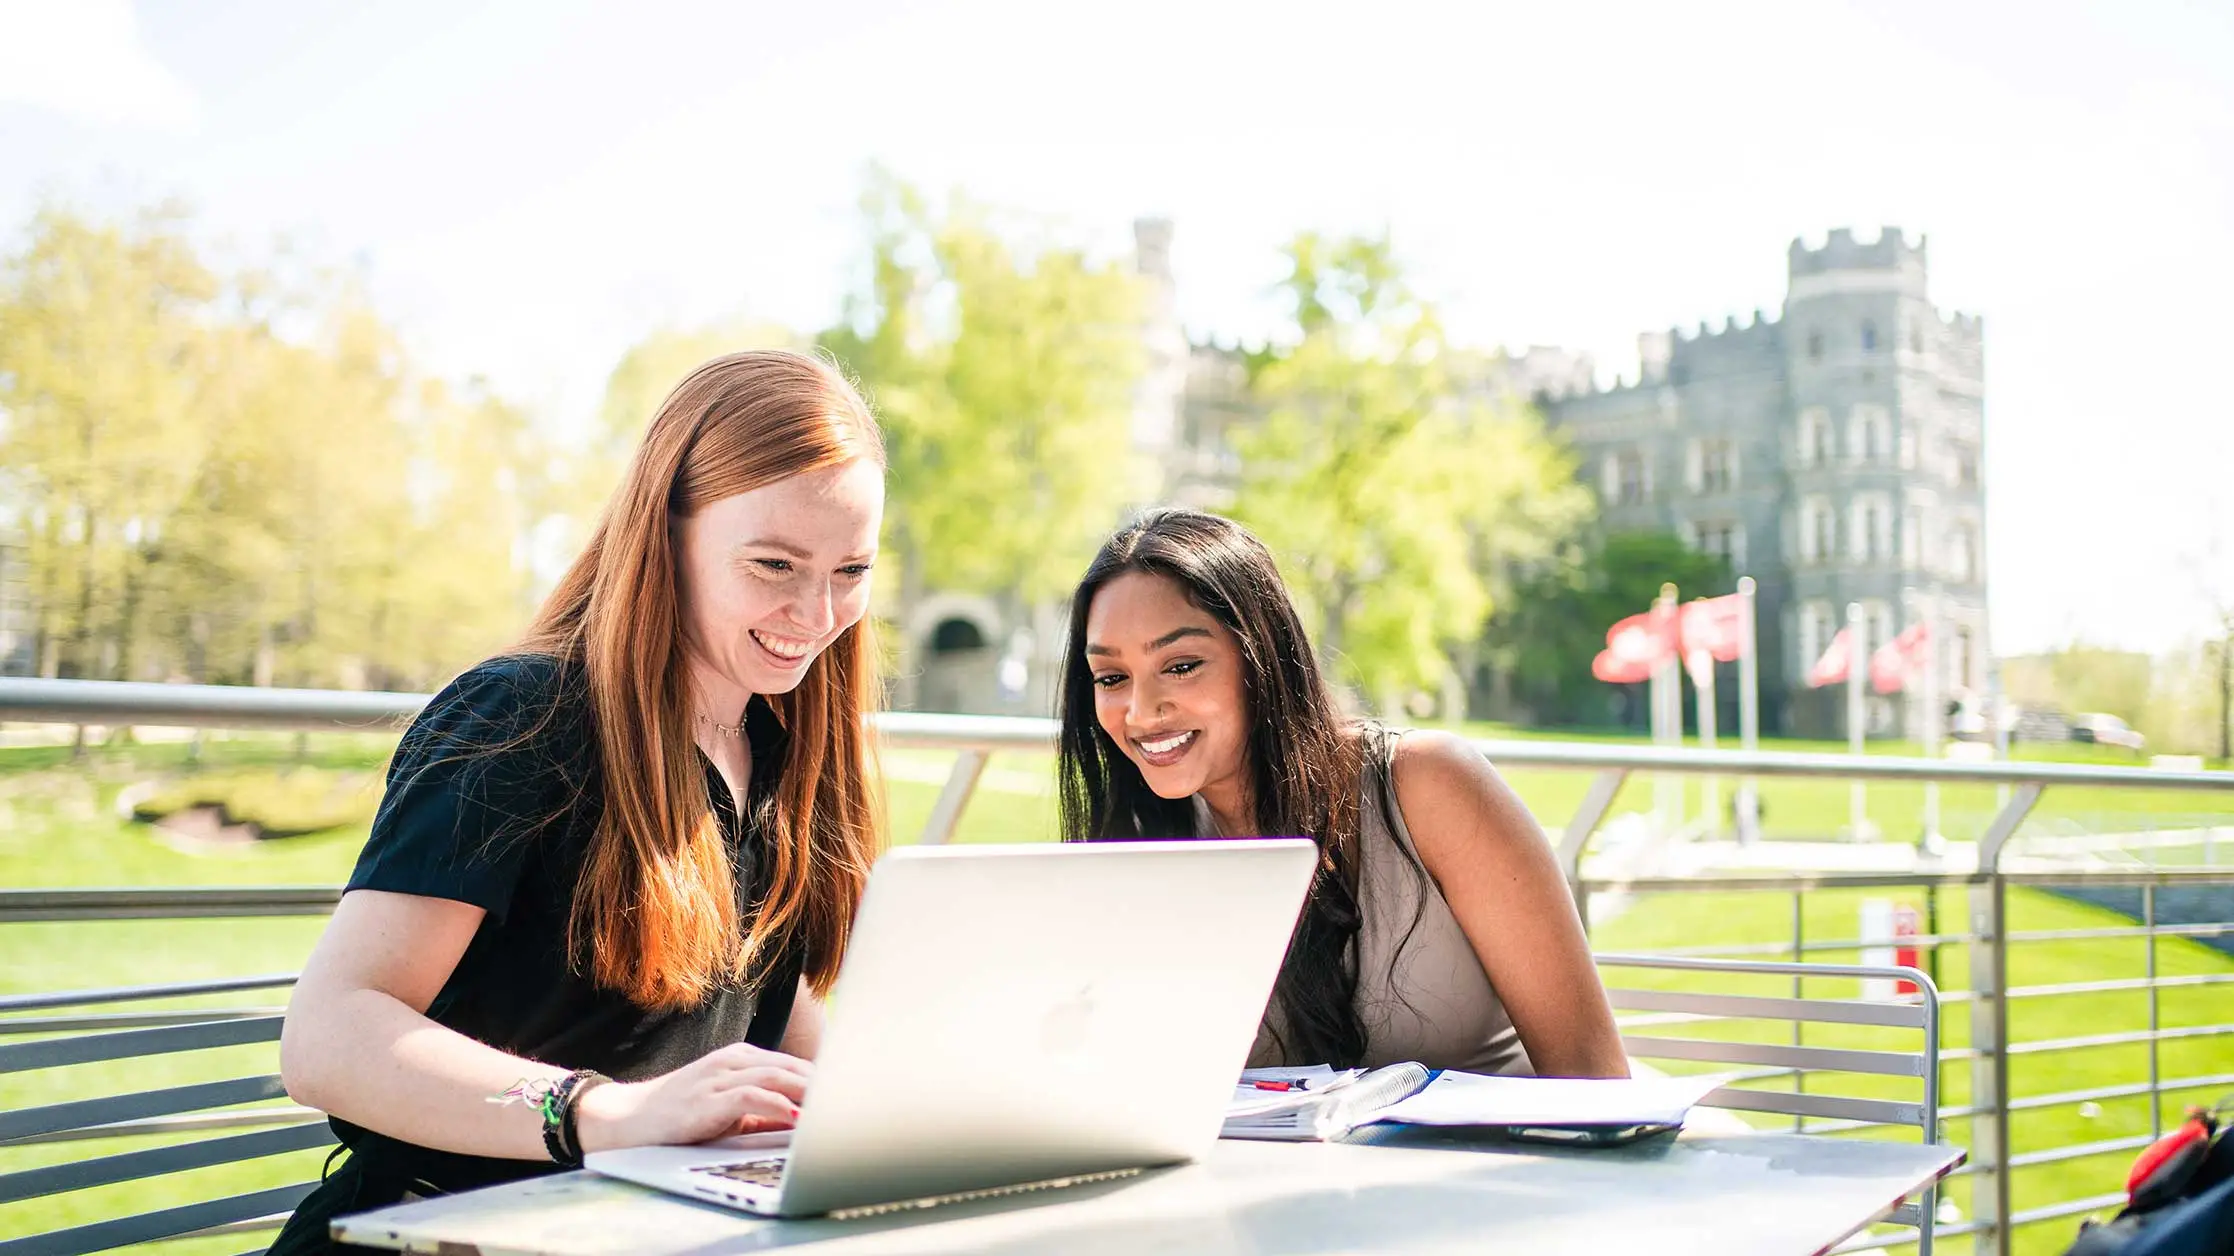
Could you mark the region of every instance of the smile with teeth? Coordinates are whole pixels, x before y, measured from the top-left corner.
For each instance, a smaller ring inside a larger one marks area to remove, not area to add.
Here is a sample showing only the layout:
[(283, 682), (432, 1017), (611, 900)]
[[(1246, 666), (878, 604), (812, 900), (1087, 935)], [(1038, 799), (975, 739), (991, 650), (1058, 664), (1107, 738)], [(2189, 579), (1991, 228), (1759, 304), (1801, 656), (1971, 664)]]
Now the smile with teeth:
[(1154, 763), (1168, 762), (1177, 758), (1189, 747), (1198, 734), (1195, 730), (1189, 730), (1170, 734), (1153, 740), (1136, 739), (1136, 743), (1145, 757)]
[(797, 662), (807, 657), (812, 645), (812, 641), (773, 636), (757, 630), (751, 630), (750, 634), (756, 643), (776, 658), (788, 662)]

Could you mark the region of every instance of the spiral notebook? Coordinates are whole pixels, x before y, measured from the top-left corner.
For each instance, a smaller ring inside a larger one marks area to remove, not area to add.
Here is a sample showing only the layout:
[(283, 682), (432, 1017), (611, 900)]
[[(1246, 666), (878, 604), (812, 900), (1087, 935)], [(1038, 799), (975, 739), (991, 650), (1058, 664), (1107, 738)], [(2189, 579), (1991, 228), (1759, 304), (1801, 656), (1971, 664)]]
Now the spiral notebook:
[(1522, 1140), (1589, 1145), (1620, 1143), (1680, 1128), (1689, 1109), (1732, 1078), (1728, 1075), (1602, 1079), (1496, 1077), (1401, 1063), (1375, 1069), (1338, 1071), (1325, 1067), (1250, 1070), (1242, 1075), (1221, 1134), (1226, 1138), (1304, 1141), (1339, 1139), (1367, 1125), (1447, 1126), (1498, 1130)]
[[(1358, 1069), (1337, 1071), (1325, 1066), (1245, 1070), (1220, 1135), (1226, 1138), (1301, 1141), (1332, 1139), (1372, 1120), (1381, 1111), (1426, 1088), (1433, 1074), (1417, 1063), (1400, 1063), (1369, 1071)], [(1288, 1090), (1267, 1090), (1264, 1086), (1288, 1086)]]

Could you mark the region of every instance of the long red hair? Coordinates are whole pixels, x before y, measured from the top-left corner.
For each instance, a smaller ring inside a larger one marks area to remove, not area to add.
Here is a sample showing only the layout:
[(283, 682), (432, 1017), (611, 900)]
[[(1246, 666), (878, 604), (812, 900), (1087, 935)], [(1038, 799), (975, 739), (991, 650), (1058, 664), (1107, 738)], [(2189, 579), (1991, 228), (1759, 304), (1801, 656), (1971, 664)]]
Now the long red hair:
[(717, 358), (693, 370), (662, 402), (585, 548), (541, 608), (519, 648), (579, 664), (590, 696), (604, 787), (604, 806), (572, 904), (570, 939), (596, 982), (651, 1008), (692, 1008), (724, 981), (741, 980), (790, 945), (803, 947), (805, 977), (814, 991), (827, 992), (842, 958), (856, 906), (882, 838), (866, 717), (879, 687), (869, 619), (843, 631), (790, 693), (765, 696), (789, 737), (771, 818), (762, 835), (766, 890), (747, 926), (739, 916), (735, 879), (691, 732), (678, 594), (675, 536), (679, 524), (713, 502), (792, 476), (884, 454), (878, 426), (859, 393), (832, 364), (802, 353), (764, 349)]

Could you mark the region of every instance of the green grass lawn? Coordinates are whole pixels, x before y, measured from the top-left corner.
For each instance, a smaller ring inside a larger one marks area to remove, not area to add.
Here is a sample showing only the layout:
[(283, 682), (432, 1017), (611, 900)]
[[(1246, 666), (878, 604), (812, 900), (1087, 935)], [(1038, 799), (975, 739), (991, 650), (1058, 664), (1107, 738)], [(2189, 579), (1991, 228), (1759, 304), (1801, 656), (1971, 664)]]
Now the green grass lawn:
[[(393, 741), (370, 737), (314, 738), (301, 758), (292, 738), (248, 735), (208, 741), (194, 765), (182, 744), (96, 749), (74, 764), (67, 750), (0, 750), (0, 887), (339, 884), (362, 843), (378, 772)], [(320, 928), (317, 920), (190, 920), (0, 925), (0, 992), (17, 993), (288, 971), (299, 965)], [(303, 784), (269, 794), (331, 806), (338, 781), (358, 780), (363, 797), (358, 819), (323, 833), (219, 849), (179, 850), (117, 812), (119, 791), (148, 780), (196, 793), (186, 776), (282, 779), (299, 768)], [(1788, 941), (1792, 924), (1787, 894), (1648, 895), (1596, 930), (1595, 945), (1610, 950)], [(21, 1234), (316, 1176), (318, 1155), (299, 1155), (0, 1206), (0, 1235)], [(272, 1070), (273, 1048), (248, 1048), (0, 1076), (0, 1109)], [(958, 841), (1038, 841), (1053, 834), (1054, 810), (1048, 755), (996, 755), (958, 833)], [(2124, 992), (2020, 1002), (2011, 1017), (2019, 1042), (2141, 1027), (2147, 1020), (2146, 996)], [(2012, 957), (2011, 981), (2018, 986), (2141, 975), (2144, 961), (2139, 941), (2025, 944)], [(2012, 1093), (2025, 1096), (2147, 1077), (2145, 1048), (2113, 1047), (2013, 1060)], [(2134, 826), (2200, 811), (2194, 799), (2148, 791), (2071, 791), (2060, 807), (2052, 789), (2038, 814), (2046, 826)], [(2090, 1117), (2070, 1105), (2020, 1114), (2011, 1122), (2018, 1151), (2111, 1138), (2149, 1128), (2145, 1102), (2107, 1101)], [(896, 841), (910, 841), (928, 815), (950, 756), (916, 751), (888, 753), (890, 820)], [(2132, 1152), (2020, 1171), (2015, 1181), (2018, 1208), (2115, 1189)], [(1822, 815), (1845, 816), (1843, 784), (1770, 783), (1767, 807), (1771, 831), (1801, 835)], [(1511, 772), (1512, 783), (1551, 830), (1561, 826), (1588, 784), (1586, 774), (1535, 769)], [(2012, 891), (2014, 928), (2068, 928), (2117, 922), (2111, 914), (2042, 894)], [(2166, 1078), (2234, 1071), (2234, 1037), (2164, 1043), (2157, 1063)], [(141, 1139), (0, 1149), (0, 1172), (130, 1149), (157, 1141)], [(2226, 1022), (2224, 987), (2164, 991), (2158, 1013), (2166, 1026)], [(1803, 924), (1810, 938), (1852, 936), (1861, 892), (1811, 893)], [(2234, 972), (2234, 959), (2185, 941), (2165, 940), (2157, 957), (2164, 973)], [(1921, 797), (1887, 786), (1871, 790), (1872, 811), (1893, 834)], [(2064, 1220), (2020, 1233), (2020, 1252), (2061, 1252), (2075, 1223)], [(1823, 1026), (1805, 1040), (1820, 1045), (1875, 1045), (1887, 1032)], [(251, 1246), (251, 1236), (231, 1236), (167, 1245), (164, 1251), (219, 1256)], [(1968, 958), (1959, 946), (1941, 954), (1942, 986), (1965, 989)], [(1990, 811), (1991, 789), (1976, 800), (1950, 788), (1942, 805), (1950, 817)], [(1968, 1097), (1968, 1064), (1945, 1068), (1949, 1105)], [(1967, 1010), (1958, 1004), (1948, 1013), (1947, 1045), (1967, 1042)], [(1944, 890), (1942, 920), (1965, 919), (1961, 890)], [(225, 1005), (281, 1002), (277, 992), (203, 1000)], [(1632, 781), (1621, 805), (1648, 806), (1649, 783)], [(1671, 974), (1628, 971), (1623, 982), (1668, 984)], [(1965, 1123), (1951, 1122), (1946, 1136), (1967, 1144)], [(1808, 994), (1838, 994), (1838, 983), (1820, 982)], [(1950, 1192), (1968, 1214), (1967, 1184)], [(1740, 980), (1715, 989), (1761, 990)], [(1851, 1093), (1898, 1093), (1890, 1085)]]

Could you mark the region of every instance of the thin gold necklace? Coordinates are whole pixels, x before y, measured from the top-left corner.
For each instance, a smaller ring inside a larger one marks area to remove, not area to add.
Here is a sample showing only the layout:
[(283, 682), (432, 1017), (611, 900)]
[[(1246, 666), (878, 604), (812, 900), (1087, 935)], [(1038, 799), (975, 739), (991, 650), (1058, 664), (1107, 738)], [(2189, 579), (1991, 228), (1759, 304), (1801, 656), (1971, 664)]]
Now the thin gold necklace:
[(745, 730), (745, 724), (741, 722), (736, 724), (726, 724), (715, 720), (703, 714), (697, 714), (696, 718), (701, 722), (708, 725), (719, 735), (731, 737), (742, 737)]

